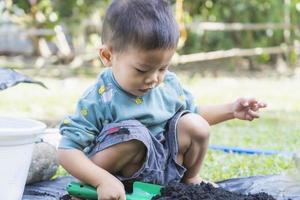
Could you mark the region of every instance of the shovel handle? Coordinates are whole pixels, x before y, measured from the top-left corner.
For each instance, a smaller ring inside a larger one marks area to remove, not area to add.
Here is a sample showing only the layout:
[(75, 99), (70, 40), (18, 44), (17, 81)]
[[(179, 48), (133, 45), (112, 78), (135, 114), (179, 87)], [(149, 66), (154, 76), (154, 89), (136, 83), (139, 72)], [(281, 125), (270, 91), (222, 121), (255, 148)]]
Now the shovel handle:
[(97, 192), (95, 188), (89, 185), (76, 182), (70, 182), (67, 187), (67, 190), (69, 194), (75, 197), (81, 198), (89, 200), (98, 200), (98, 197)]
[[(130, 193), (131, 194), (126, 193), (126, 200), (151, 200), (153, 196), (154, 196), (161, 193), (160, 192), (161, 186), (147, 183), (139, 182), (134, 182), (134, 191), (136, 192)], [(71, 195), (75, 197), (82, 198), (88, 200), (98, 200), (98, 196), (97, 192), (95, 188), (89, 185), (73, 181), (68, 184), (67, 188), (67, 192)]]

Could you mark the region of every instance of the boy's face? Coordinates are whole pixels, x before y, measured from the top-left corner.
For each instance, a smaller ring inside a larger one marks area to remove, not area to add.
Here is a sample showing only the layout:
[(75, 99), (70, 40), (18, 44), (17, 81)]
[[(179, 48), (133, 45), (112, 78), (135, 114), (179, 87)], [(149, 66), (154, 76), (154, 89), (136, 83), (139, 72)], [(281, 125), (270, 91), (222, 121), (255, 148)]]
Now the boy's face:
[[(122, 52), (114, 52), (111, 50), (110, 58), (110, 62), (105, 65), (107, 66), (111, 66), (115, 78), (118, 83), (122, 88), (122, 89), (131, 94), (137, 96), (143, 96), (147, 92), (156, 87), (164, 80), (164, 77), (170, 63), (172, 57), (176, 49), (170, 49), (164, 50), (160, 49), (154, 50), (141, 50), (137, 48), (130, 47)], [(101, 48), (100, 51), (100, 56), (102, 59), (101, 52)]]

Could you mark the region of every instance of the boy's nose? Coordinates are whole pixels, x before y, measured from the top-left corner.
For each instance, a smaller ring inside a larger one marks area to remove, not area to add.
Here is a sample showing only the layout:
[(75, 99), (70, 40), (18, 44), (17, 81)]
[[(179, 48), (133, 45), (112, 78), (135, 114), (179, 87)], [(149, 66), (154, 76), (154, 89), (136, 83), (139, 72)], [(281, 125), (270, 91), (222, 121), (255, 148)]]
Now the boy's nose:
[(156, 83), (159, 81), (159, 74), (156, 72), (154, 73), (150, 76), (147, 78), (145, 82), (147, 83), (145, 84), (150, 84), (148, 85)]

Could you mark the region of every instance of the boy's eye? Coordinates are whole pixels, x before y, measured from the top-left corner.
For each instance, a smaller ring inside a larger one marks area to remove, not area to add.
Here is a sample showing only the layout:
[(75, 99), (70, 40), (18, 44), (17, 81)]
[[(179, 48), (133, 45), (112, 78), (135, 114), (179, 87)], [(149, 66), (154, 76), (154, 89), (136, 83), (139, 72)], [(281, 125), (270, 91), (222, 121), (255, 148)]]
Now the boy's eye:
[(136, 70), (137, 71), (141, 73), (145, 73), (148, 72), (137, 68), (135, 68)]
[(162, 72), (164, 71), (168, 68), (162, 68), (158, 70)]

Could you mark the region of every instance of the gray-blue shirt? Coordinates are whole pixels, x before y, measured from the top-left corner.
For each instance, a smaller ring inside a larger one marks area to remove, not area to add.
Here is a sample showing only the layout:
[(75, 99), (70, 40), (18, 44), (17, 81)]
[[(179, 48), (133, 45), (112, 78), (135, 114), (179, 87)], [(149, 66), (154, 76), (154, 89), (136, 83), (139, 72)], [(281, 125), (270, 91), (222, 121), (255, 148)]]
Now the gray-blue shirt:
[(104, 125), (110, 123), (116, 123), (125, 120), (134, 119), (139, 121), (144, 125), (155, 135), (164, 132), (166, 123), (181, 109), (188, 110), (197, 113), (197, 108), (193, 102), (193, 98), (191, 94), (182, 87), (177, 77), (174, 73), (168, 71), (162, 83), (157, 87), (148, 92), (143, 97), (137, 97), (130, 94), (123, 90), (116, 81), (113, 75), (111, 68), (108, 68), (98, 76), (96, 83), (91, 86), (83, 95), (78, 102), (76, 113), (65, 118), (60, 125), (60, 130), (62, 137), (58, 148), (84, 150), (89, 148), (92, 144), (95, 138), (101, 131)]

